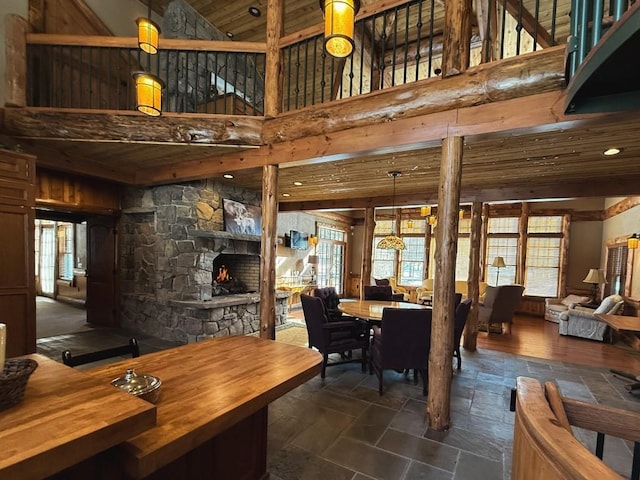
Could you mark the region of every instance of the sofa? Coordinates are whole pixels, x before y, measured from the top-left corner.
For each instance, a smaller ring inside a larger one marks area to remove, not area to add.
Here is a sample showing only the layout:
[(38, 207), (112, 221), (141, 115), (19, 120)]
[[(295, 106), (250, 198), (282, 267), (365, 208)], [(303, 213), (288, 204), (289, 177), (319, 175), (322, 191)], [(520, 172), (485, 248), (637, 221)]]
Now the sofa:
[(592, 299), (587, 296), (581, 296), (572, 294), (562, 298), (549, 298), (545, 299), (545, 311), (544, 316), (545, 320), (556, 323), (560, 323), (560, 317), (561, 313), (566, 312), (568, 309), (584, 303), (589, 303)]
[(612, 295), (605, 298), (596, 310), (580, 306), (575, 306), (560, 314), (559, 331), (560, 335), (567, 335), (601, 341), (604, 341), (604, 336), (607, 328), (607, 324), (597, 319), (594, 314), (621, 314), (624, 307), (624, 299), (619, 295)]

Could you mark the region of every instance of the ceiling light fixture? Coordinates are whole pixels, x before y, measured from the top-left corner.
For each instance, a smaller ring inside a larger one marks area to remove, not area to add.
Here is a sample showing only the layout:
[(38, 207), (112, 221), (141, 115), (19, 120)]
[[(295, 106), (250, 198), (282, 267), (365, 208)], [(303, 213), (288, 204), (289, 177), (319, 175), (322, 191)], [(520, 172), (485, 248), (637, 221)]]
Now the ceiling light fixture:
[(248, 10), (249, 14), (255, 17), (259, 17), (261, 16), (261, 12), (257, 7), (253, 6), (251, 7), (249, 7)]
[(429, 216), (431, 213), (431, 206), (424, 206), (420, 208), (420, 215), (424, 217)]
[[(392, 223), (391, 235), (386, 236), (379, 241), (376, 248), (380, 249), (384, 249), (403, 250), (406, 248), (404, 241), (402, 239), (395, 235), (395, 220)], [(393, 177), (393, 186), (392, 207), (392, 211), (395, 219), (395, 185), (396, 177), (400, 176), (402, 172), (396, 171), (390, 171), (387, 176)]]
[(622, 152), (622, 148), (612, 147), (611, 148), (607, 148), (607, 149), (603, 151), (603, 155), (607, 156), (611, 156), (616, 155)]
[(282, 193), (282, 197), (290, 197), (290, 194), (288, 193)]
[(303, 183), (299, 181), (295, 181), (294, 180), (293, 185), (298, 186), (302, 186), (303, 184)]
[(227, 30), (226, 35), (229, 38), (233, 38), (234, 36), (234, 34), (232, 32), (228, 31)]
[(151, 116), (157, 116), (161, 115), (161, 107), (162, 91), (164, 84), (161, 79), (147, 72), (134, 72), (133, 77), (135, 81), (136, 93), (136, 109), (141, 112)]
[(159, 26), (151, 20), (151, 0), (148, 0), (148, 13), (147, 18), (141, 17), (136, 19), (136, 23), (138, 28), (138, 44), (140, 49), (149, 54), (157, 54), (158, 50), (158, 45), (160, 30)]
[(341, 58), (349, 56), (352, 52), (354, 48), (354, 29), (355, 17), (360, 8), (360, 0), (319, 0), (320, 7), (324, 14), (325, 34), (325, 40), (324, 44), (327, 52), (334, 57)]
[(233, 179), (234, 177), (234, 175), (229, 173), (225, 173), (224, 175), (223, 173), (223, 178), (228, 179)]

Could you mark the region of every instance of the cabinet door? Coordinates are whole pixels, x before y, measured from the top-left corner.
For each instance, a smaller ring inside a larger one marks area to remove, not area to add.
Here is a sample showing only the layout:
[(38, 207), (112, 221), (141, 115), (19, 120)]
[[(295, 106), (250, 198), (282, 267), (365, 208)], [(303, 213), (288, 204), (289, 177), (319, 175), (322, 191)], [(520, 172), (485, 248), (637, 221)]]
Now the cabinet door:
[(34, 277), (34, 249), (33, 230), (34, 226), (33, 211), (30, 207), (9, 206), (0, 204), (0, 263), (2, 270), (0, 277), (0, 323), (7, 324), (7, 358), (35, 352), (35, 296), (33, 287)]

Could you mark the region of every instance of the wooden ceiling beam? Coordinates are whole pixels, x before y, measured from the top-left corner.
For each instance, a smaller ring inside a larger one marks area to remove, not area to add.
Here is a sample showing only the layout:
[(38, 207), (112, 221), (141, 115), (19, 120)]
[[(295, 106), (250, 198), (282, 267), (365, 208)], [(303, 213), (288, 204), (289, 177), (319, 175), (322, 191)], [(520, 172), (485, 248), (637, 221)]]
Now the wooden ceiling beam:
[(7, 134), (17, 138), (42, 139), (53, 138), (62, 140), (133, 143), (138, 142), (166, 144), (184, 144), (257, 146), (262, 144), (261, 135), (264, 118), (259, 116), (247, 116), (187, 114), (164, 113), (159, 117), (152, 118), (137, 112), (96, 110), (95, 111), (66, 109), (60, 110), (37, 108), (4, 108), (1, 129)]
[[(638, 193), (640, 180), (640, 176), (604, 180), (597, 184), (593, 182), (571, 183), (562, 183), (544, 186), (510, 187), (491, 189), (467, 189), (463, 187), (461, 192), (460, 203), (483, 202), (493, 202), (547, 198), (577, 198), (634, 195)], [(395, 201), (389, 196), (323, 200), (303, 202), (294, 202), (279, 200), (279, 211), (308, 211), (347, 208), (358, 209), (373, 207), (388, 207), (393, 204), (397, 207), (421, 205), (432, 205), (437, 204), (437, 190), (431, 193), (407, 195), (396, 195)]]

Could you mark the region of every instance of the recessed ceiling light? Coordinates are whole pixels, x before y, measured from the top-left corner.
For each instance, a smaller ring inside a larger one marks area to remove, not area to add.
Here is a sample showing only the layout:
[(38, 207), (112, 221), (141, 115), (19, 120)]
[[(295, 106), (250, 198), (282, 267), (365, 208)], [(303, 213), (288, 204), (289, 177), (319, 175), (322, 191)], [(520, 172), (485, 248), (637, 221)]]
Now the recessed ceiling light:
[(603, 155), (607, 156), (611, 156), (616, 155), (622, 152), (622, 148), (613, 147), (606, 149), (603, 153)]
[(227, 30), (226, 35), (229, 38), (233, 38), (234, 36), (234, 34), (232, 32), (228, 31)]
[(290, 194), (288, 193), (282, 193), (282, 196), (285, 197), (290, 197)]
[(227, 174), (223, 174), (223, 178), (228, 179), (233, 179), (234, 177), (235, 176), (229, 173), (225, 173)]
[(295, 181), (294, 180), (293, 185), (298, 186), (302, 186), (303, 184), (303, 183), (299, 181)]
[(251, 13), (249, 14), (255, 17), (259, 17), (261, 16), (261, 12), (257, 7), (253, 7), (253, 6), (248, 8), (248, 12)]

